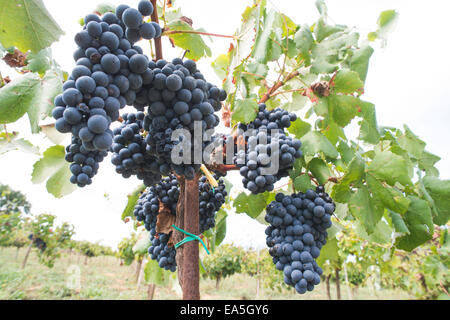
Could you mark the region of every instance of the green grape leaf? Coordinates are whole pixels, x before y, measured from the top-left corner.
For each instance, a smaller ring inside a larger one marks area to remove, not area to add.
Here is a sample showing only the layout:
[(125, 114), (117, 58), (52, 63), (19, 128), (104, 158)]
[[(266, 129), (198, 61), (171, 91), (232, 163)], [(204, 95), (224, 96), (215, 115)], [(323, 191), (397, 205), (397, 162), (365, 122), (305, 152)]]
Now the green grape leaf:
[(398, 13), (394, 10), (388, 10), (381, 12), (381, 13), (377, 22), (379, 27), (377, 31), (378, 38), (379, 37), (383, 39), (386, 40), (387, 36), (387, 34), (393, 30), (398, 20)]
[(0, 89), (0, 122), (5, 123), (11, 123), (16, 121), (23, 116), (32, 105), (34, 99), (39, 87), (40, 77), (34, 73), (29, 73), (12, 81)]
[(95, 11), (99, 13), (101, 14), (99, 15), (103, 15), (108, 12), (115, 12), (116, 8), (115, 6), (109, 3), (101, 3), (96, 7)]
[(358, 98), (352, 96), (340, 95), (332, 95), (328, 97), (328, 104), (332, 113), (333, 118), (336, 123), (342, 127), (344, 127), (348, 125), (354, 117), (358, 114), (358, 110), (360, 109), (363, 102)]
[(327, 73), (331, 73), (337, 70), (340, 61), (344, 59), (343, 51), (347, 50), (353, 46), (357, 45), (359, 37), (357, 33), (339, 32), (333, 34), (312, 48), (311, 56), (314, 60), (311, 68), (311, 72), (316, 74)]
[[(211, 57), (211, 49), (208, 47), (199, 34), (185, 33), (176, 33), (174, 34), (168, 34), (169, 38), (173, 41), (175, 45), (186, 50), (190, 50), (186, 53), (186, 57), (190, 59), (197, 60), (203, 57)], [(167, 26), (169, 31), (194, 31), (194, 29), (187, 23), (183, 21), (179, 20), (171, 21)]]
[(301, 138), (307, 133), (311, 130), (311, 126), (309, 123), (305, 122), (299, 118), (298, 118), (293, 122), (292, 122), (290, 128), (289, 126), (288, 131), (292, 134), (294, 134), (297, 139), (300, 139)]
[(0, 135), (0, 155), (4, 154), (8, 152), (17, 150), (22, 151), (28, 153), (39, 155), (39, 148), (35, 146), (29, 141), (22, 138), (18, 138), (18, 133), (15, 132), (8, 134), (8, 138), (3, 131)]
[(226, 236), (227, 226), (227, 220), (225, 216), (224, 218), (217, 222), (217, 224), (215, 228), (215, 245), (216, 247), (220, 245), (222, 243)]
[(438, 156), (433, 154), (426, 151), (424, 151), (421, 156), (418, 160), (418, 164), (419, 168), (420, 169), (425, 171), (427, 175), (432, 176), (439, 176), (439, 171), (435, 167), (434, 165), (442, 159)]
[(345, 94), (351, 94), (364, 88), (364, 84), (361, 80), (358, 73), (354, 71), (347, 69), (340, 69), (336, 74), (336, 76), (333, 82), (334, 84), (334, 91)]
[(377, 179), (382, 181), (386, 181), (389, 185), (393, 186), (397, 181), (404, 186), (407, 186), (412, 184), (408, 171), (408, 166), (404, 158), (391, 152), (391, 151), (386, 150), (376, 154), (375, 158), (373, 160), (369, 165), (367, 169), (367, 172), (373, 175)]
[[(180, 8), (169, 10), (168, 11), (166, 7), (166, 11), (164, 12), (164, 16), (166, 20), (166, 23), (169, 23), (175, 20), (179, 20), (183, 15)], [(163, 11), (161, 7), (161, 12), (159, 8), (158, 9), (158, 13), (161, 14), (163, 13)]]
[(233, 205), (236, 209), (236, 213), (245, 213), (252, 218), (258, 217), (266, 208), (267, 202), (270, 198), (270, 193), (266, 192), (262, 194), (258, 194), (256, 195), (252, 194), (248, 195), (244, 192), (242, 192), (234, 199)]
[(35, 73), (29, 73), (16, 79), (0, 89), (0, 122), (7, 123), (15, 122), (19, 119), (26, 113), (28, 113), (31, 127), (33, 133), (39, 132), (39, 121), (44, 117), (51, 114), (53, 107), (53, 100), (56, 95), (62, 91), (62, 82), (59, 76), (53, 70), (49, 70), (42, 79)]
[(378, 199), (387, 208), (397, 213), (404, 214), (407, 210), (410, 203), (409, 199), (403, 196), (403, 193), (391, 187), (384, 185), (370, 174), (366, 174), (366, 178), (368, 186), (374, 198)]
[(337, 32), (343, 31), (345, 30), (345, 26), (334, 25), (330, 25), (326, 24), (325, 20), (322, 16), (317, 22), (315, 25), (314, 32), (315, 37), (317, 42), (320, 42), (329, 36)]
[(312, 185), (310, 177), (306, 174), (301, 174), (303, 175), (297, 176), (294, 180), (294, 185), (295, 191), (300, 192), (305, 192), (310, 189), (314, 189), (314, 186)]
[(151, 245), (150, 238), (150, 234), (148, 231), (144, 231), (140, 233), (138, 238), (135, 244), (132, 248), (133, 253), (134, 253), (138, 255), (143, 255), (148, 254), (148, 250)]
[(30, 52), (27, 56), (27, 64), (25, 68), (25, 69), (30, 71), (32, 72), (39, 73), (40, 76), (43, 76), (47, 70), (49, 70), (51, 67), (52, 60), (50, 50), (51, 49), (47, 48), (42, 50), (37, 53)]
[(227, 73), (227, 69), (230, 62), (228, 56), (224, 54), (220, 54), (211, 64), (211, 65), (217, 76), (222, 80), (226, 78)]
[(328, 178), (332, 177), (331, 176), (331, 172), (330, 169), (327, 165), (322, 159), (318, 158), (315, 158), (308, 162), (308, 169), (321, 185), (323, 185), (328, 182)]
[[(287, 39), (287, 51), (286, 54), (288, 58), (293, 59), (300, 53), (296, 46), (296, 45), (295, 41), (291, 39)], [(283, 39), (284, 44), (286, 41), (286, 39)]]
[(322, 248), (320, 252), (320, 254), (316, 261), (319, 266), (323, 266), (323, 264), (327, 261), (328, 261), (332, 264), (338, 264), (340, 260), (338, 243), (336, 238), (334, 238), (327, 240), (327, 243)]
[(413, 249), (431, 239), (434, 229), (430, 207), (426, 201), (414, 196), (409, 196), (411, 203), (406, 213), (403, 218), (409, 231), (409, 234), (400, 237), (396, 239), (396, 244), (397, 248), (408, 251), (412, 251)]
[(43, 153), (43, 157), (34, 164), (32, 175), (32, 182), (35, 184), (39, 184), (47, 181), (46, 187), (48, 192), (57, 198), (60, 198), (71, 193), (76, 189), (76, 185), (71, 184), (69, 180), (71, 174), (68, 163), (65, 160), (65, 147), (58, 145), (49, 148)]
[(399, 137), (397, 139), (398, 143), (402, 148), (408, 152), (414, 157), (417, 159), (420, 159), (425, 148), (426, 143), (421, 140), (410, 130), (408, 126), (404, 125), (404, 127), (405, 133)]
[(170, 275), (170, 271), (164, 270), (165, 269), (159, 267), (159, 265), (157, 261), (152, 259), (148, 259), (144, 269), (144, 277), (145, 281), (149, 284), (152, 284), (160, 286), (165, 286), (169, 283)]
[(132, 193), (127, 196), (128, 200), (127, 199), (127, 204), (123, 212), (122, 211), (121, 219), (124, 220), (129, 217), (134, 218), (134, 213), (133, 213), (135, 205), (136, 205), (139, 198), (141, 194), (145, 189), (145, 185), (142, 184), (137, 187)]
[(378, 126), (376, 118), (375, 106), (368, 102), (363, 102), (361, 105), (361, 115), (360, 115), (363, 119), (360, 126), (359, 138), (367, 143), (374, 144), (378, 143), (380, 138), (380, 134), (378, 130)]
[(362, 186), (350, 197), (349, 204), (349, 209), (352, 215), (360, 221), (365, 230), (369, 236), (375, 231), (375, 227), (380, 220), (383, 214), (383, 206), (379, 202), (372, 198), (368, 189), (366, 186)]
[(30, 122), (32, 133), (38, 133), (40, 130), (39, 124), (40, 120), (46, 118), (44, 117), (50, 116), (54, 106), (53, 102), (55, 97), (62, 92), (62, 80), (60, 76), (56, 72), (52, 70), (48, 70), (43, 77), (40, 82), (32, 102), (27, 111)]
[(241, 100), (237, 100), (232, 114), (232, 120), (243, 123), (248, 123), (254, 120), (257, 114), (258, 106), (257, 102), (255, 100), (251, 99), (245, 99)]
[(355, 151), (345, 142), (341, 140), (338, 144), (337, 149), (340, 154), (342, 159), (344, 163), (348, 165), (354, 157), (355, 155)]
[(351, 70), (356, 72), (359, 74), (359, 78), (364, 82), (365, 82), (367, 75), (368, 71), (369, 61), (374, 51), (372, 47), (368, 45), (365, 45), (360, 48), (355, 50), (348, 63)]
[(382, 244), (390, 244), (391, 242), (392, 229), (391, 228), (385, 221), (381, 220), (376, 224), (376, 225), (373, 231), (369, 236), (364, 228), (359, 222), (356, 227), (356, 231), (357, 235), (361, 237), (363, 239), (367, 240), (371, 242)]
[(340, 183), (333, 186), (332, 195), (333, 199), (338, 202), (345, 203), (351, 198), (351, 193), (349, 188), (351, 184), (359, 184), (364, 176), (364, 172), (365, 164), (362, 158), (357, 153), (349, 164), (346, 172), (340, 181)]
[(438, 215), (434, 215), (433, 218), (434, 223), (438, 225), (445, 225), (448, 221), (450, 217), (450, 180), (441, 180), (435, 177), (431, 176), (425, 176), (423, 179), (423, 183), (426, 190), (433, 200), (435, 208), (437, 211)]
[(317, 102), (313, 105), (314, 112), (319, 116), (321, 116), (325, 118), (327, 117), (329, 112), (328, 97), (320, 97)]
[(410, 233), (409, 230), (404, 221), (402, 215), (399, 215), (401, 214), (395, 212), (389, 211), (389, 214), (393, 225), (396, 232), (401, 233), (409, 234)]
[(307, 66), (308, 64), (309, 66), (310, 56), (310, 51), (314, 43), (314, 41), (310, 28), (306, 25), (304, 25), (297, 31), (294, 37), (294, 40), (297, 48), (300, 52), (301, 56), (305, 61)]
[(247, 71), (253, 74), (259, 75), (259, 76), (263, 78), (267, 76), (269, 69), (269, 68), (267, 65), (256, 62), (252, 62), (247, 65)]
[(330, 121), (325, 129), (322, 130), (322, 132), (333, 145), (336, 145), (341, 139), (343, 140), (347, 140), (345, 133), (342, 127), (339, 126), (339, 125), (332, 121)]
[(309, 98), (305, 96), (304, 96), (299, 92), (295, 92), (293, 93), (292, 94), (292, 100), (283, 105), (283, 109), (291, 112), (300, 110), (306, 105), (309, 100)]
[(57, 131), (54, 125), (55, 124), (50, 124), (46, 125), (41, 125), (40, 128), (41, 130), (49, 140), (55, 144), (60, 144), (66, 139), (66, 135)]
[(315, 131), (310, 131), (303, 136), (301, 140), (302, 142), (302, 151), (304, 155), (310, 155), (312, 156), (316, 154), (321, 152), (327, 156), (334, 159), (338, 157), (338, 153), (336, 149), (324, 135), (319, 132)]
[(277, 45), (272, 42), (270, 38), (273, 31), (276, 20), (282, 17), (272, 8), (267, 15), (264, 15), (264, 19), (262, 29), (258, 34), (256, 38), (252, 54), (256, 61), (261, 63), (265, 63), (270, 60), (270, 56), (272, 52), (272, 47)]
[(48, 47), (54, 42), (58, 40), (64, 33), (47, 10), (42, 0), (0, 0), (0, 31), (0, 41), (5, 48), (12, 47), (16, 47), (23, 52), (31, 51), (36, 53), (43, 49)]

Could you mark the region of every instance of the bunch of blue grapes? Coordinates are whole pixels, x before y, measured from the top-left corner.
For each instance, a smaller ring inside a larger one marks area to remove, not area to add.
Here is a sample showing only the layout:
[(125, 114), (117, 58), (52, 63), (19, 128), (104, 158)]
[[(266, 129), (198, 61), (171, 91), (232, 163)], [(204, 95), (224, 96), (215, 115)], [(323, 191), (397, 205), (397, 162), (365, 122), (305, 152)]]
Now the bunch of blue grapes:
[[(119, 110), (127, 105), (135, 105), (138, 94), (143, 86), (151, 83), (154, 75), (149, 66), (149, 59), (143, 53), (142, 48), (133, 44), (142, 38), (151, 39), (161, 36), (161, 29), (158, 24), (152, 22), (148, 23), (144, 22), (143, 17), (148, 16), (153, 12), (153, 5), (148, 1), (140, 1), (138, 9), (130, 8), (125, 5), (118, 6), (115, 13), (109, 12), (100, 17), (95, 14), (90, 14), (85, 17), (83, 30), (75, 35), (75, 41), (78, 47), (73, 56), (76, 62), (76, 66), (63, 86), (63, 93), (55, 98), (54, 103), (53, 116), (56, 120), (55, 126), (58, 131), (64, 133), (70, 133), (81, 142), (83, 147), (89, 151), (108, 151), (113, 143), (113, 133), (109, 128), (111, 124), (119, 118)], [(81, 183), (72, 179), (74, 183)]]
[(170, 212), (168, 213), (176, 217), (176, 207), (180, 193), (178, 181), (175, 176), (170, 175), (155, 185), (147, 189), (140, 197), (134, 209), (134, 214), (138, 221), (143, 221), (145, 227), (150, 233), (150, 237), (151, 245), (149, 249), (149, 254), (152, 259), (157, 261), (160, 267), (173, 272), (176, 270), (176, 263), (175, 259), (176, 251), (174, 247), (168, 245), (171, 234), (160, 233), (156, 231), (157, 218), (160, 213), (161, 206)]
[[(200, 164), (193, 164), (192, 158), (186, 163), (177, 164), (172, 161), (172, 151), (179, 143), (188, 138), (183, 135), (176, 141), (172, 141), (172, 133), (179, 128), (189, 130), (191, 137), (189, 143), (191, 154), (193, 159), (195, 121), (198, 123), (202, 138), (206, 130), (213, 129), (220, 123), (220, 118), (214, 113), (221, 109), (221, 102), (226, 99), (226, 92), (218, 88), (205, 80), (194, 61), (177, 58), (169, 62), (162, 59), (155, 62), (150, 62), (149, 66), (154, 75), (153, 80), (150, 85), (144, 88), (137, 98), (137, 102), (143, 106), (149, 104), (148, 113), (144, 121), (144, 128), (149, 133), (147, 137), (148, 151), (156, 157), (164, 160), (177, 175), (183, 176), (189, 179), (193, 179), (195, 174), (200, 168)], [(209, 143), (202, 141), (201, 147), (203, 151)], [(181, 149), (179, 153), (181, 157), (188, 150)]]
[(72, 174), (70, 178), (70, 182), (74, 184), (78, 185), (78, 187), (84, 187), (92, 183), (92, 178), (97, 174), (99, 167), (99, 163), (103, 161), (107, 154), (107, 151), (91, 151), (87, 149), (79, 138), (72, 136), (72, 143), (66, 147), (66, 151), (65, 160), (70, 163), (71, 163), (69, 167)]
[(160, 168), (165, 163), (158, 163), (157, 159), (147, 153), (145, 139), (143, 136), (143, 120), (145, 116), (143, 112), (127, 113), (122, 115), (122, 125), (113, 130), (114, 137), (111, 149), (112, 153), (111, 162), (116, 168), (116, 172), (127, 178), (134, 176), (143, 181), (146, 186), (151, 186), (161, 180)]
[[(180, 193), (179, 183), (175, 175), (169, 175), (154, 186), (147, 188), (140, 197), (134, 209), (134, 214), (137, 220), (143, 222), (145, 227), (150, 233), (150, 237), (151, 245), (149, 249), (149, 254), (152, 260), (156, 260), (161, 268), (172, 271), (176, 271), (176, 260), (175, 262), (176, 251), (174, 247), (168, 244), (171, 234), (161, 233), (156, 231), (156, 227), (158, 215), (164, 210), (175, 217), (176, 215), (176, 209)], [(218, 181), (218, 187), (213, 189), (208, 182), (205, 176), (199, 179), (199, 229), (201, 233), (215, 226), (215, 215), (224, 203), (227, 195), (227, 192), (223, 180)]]
[[(268, 111), (265, 104), (260, 104), (258, 114), (255, 120), (248, 124), (240, 124), (239, 127), (240, 132), (252, 133), (245, 136), (246, 148), (237, 151), (236, 164), (240, 169), (240, 173), (243, 178), (244, 187), (255, 194), (273, 190), (275, 182), (288, 175), (288, 171), (292, 168), (296, 160), (302, 156), (301, 147), (301, 141), (288, 136), (285, 131), (291, 124), (297, 118), (295, 114), (278, 108)], [(277, 159), (278, 163), (278, 167), (270, 172), (264, 171), (276, 165), (272, 159)]]
[(124, 26), (125, 36), (131, 43), (135, 43), (143, 38), (148, 40), (160, 37), (162, 31), (160, 27), (157, 23), (153, 22), (148, 23), (143, 21), (143, 18), (152, 14), (154, 10), (152, 3), (149, 1), (143, 0), (138, 3), (138, 9), (131, 8), (126, 5), (119, 5), (116, 10), (116, 15), (120, 20), (122, 22), (122, 26)]
[(37, 248), (42, 252), (44, 252), (46, 250), (47, 246), (46, 242), (40, 238), (35, 236), (32, 234), (31, 233), (28, 237), (28, 239), (30, 239), (35, 246)]
[(215, 220), (216, 214), (220, 209), (225, 202), (227, 194), (226, 187), (224, 183), (223, 179), (219, 179), (219, 176), (215, 174), (214, 177), (218, 182), (218, 187), (214, 188), (210, 185), (205, 176), (201, 177), (199, 181), (199, 229), (201, 233), (211, 228), (215, 227)]
[(307, 291), (312, 291), (315, 285), (319, 284), (323, 271), (317, 264), (315, 259), (319, 257), (321, 248), (326, 244), (327, 235), (327, 229), (332, 226), (331, 217), (335, 209), (335, 205), (322, 186), (318, 186), (315, 190), (308, 190), (304, 193), (295, 193), (291, 195), (277, 194), (275, 200), (267, 206), (265, 219), (270, 225), (265, 232), (267, 236), (266, 243), (269, 248), (269, 253), (273, 258), (273, 262), (278, 270), (283, 271), (285, 283), (295, 288), (298, 293), (303, 294)]

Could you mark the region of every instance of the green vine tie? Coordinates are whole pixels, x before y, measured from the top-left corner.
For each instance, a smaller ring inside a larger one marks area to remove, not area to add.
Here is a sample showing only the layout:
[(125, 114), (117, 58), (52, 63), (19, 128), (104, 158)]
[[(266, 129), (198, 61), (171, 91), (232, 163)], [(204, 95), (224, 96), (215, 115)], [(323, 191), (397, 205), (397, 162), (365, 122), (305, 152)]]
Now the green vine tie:
[(172, 225), (172, 227), (181, 232), (187, 235), (188, 237), (185, 238), (181, 241), (176, 244), (175, 245), (175, 249), (177, 249), (184, 244), (191, 241), (196, 241), (194, 240), (200, 241), (204, 248), (207, 253), (210, 254), (210, 253), (207, 248), (207, 247), (203, 241), (199, 236), (192, 234), (184, 230), (179, 228), (174, 225)]

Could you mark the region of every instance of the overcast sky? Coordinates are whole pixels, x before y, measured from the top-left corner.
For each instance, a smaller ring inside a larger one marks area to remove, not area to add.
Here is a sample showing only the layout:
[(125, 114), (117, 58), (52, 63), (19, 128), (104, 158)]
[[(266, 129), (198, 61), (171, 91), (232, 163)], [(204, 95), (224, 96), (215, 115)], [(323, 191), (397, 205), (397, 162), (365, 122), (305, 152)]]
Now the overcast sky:
[[(450, 23), (448, 16), (450, 5), (449, 1), (383, 1), (340, 0), (328, 1), (329, 15), (334, 22), (356, 27), (364, 38), (368, 32), (375, 30), (378, 16), (381, 11), (394, 8), (401, 14), (397, 27), (390, 36), (386, 48), (382, 49), (377, 46), (371, 61), (363, 99), (375, 103), (379, 125), (400, 127), (405, 123), (422, 139), (427, 142), (427, 150), (440, 156), (442, 160), (437, 165), (442, 178), (450, 179), (450, 159), (449, 134), (450, 112), (449, 104), (450, 80), (449, 37)], [(18, 152), (12, 152), (0, 157), (0, 182), (25, 193), (32, 204), (34, 213), (51, 213), (57, 216), (59, 222), (67, 221), (75, 225), (76, 238), (97, 241), (115, 247), (119, 241), (130, 233), (132, 227), (123, 223), (119, 218), (127, 200), (127, 195), (140, 183), (135, 179), (124, 179), (116, 174), (108, 158), (101, 165), (99, 173), (91, 186), (76, 191), (72, 194), (61, 199), (56, 199), (47, 193), (44, 185), (32, 185), (30, 179), (33, 164), (39, 157)], [(231, 34), (239, 27), (242, 11), (253, 2), (249, 0), (231, 1), (212, 0), (208, 1), (177, 0), (176, 4), (182, 7), (183, 14), (193, 20), (195, 28), (203, 28), (212, 33)], [(90, 0), (67, 1), (43, 0), (46, 6), (66, 34), (52, 46), (54, 57), (67, 72), (74, 67), (72, 53), (76, 48), (72, 38), (80, 29), (78, 20), (104, 1)], [(248, 246), (263, 247), (265, 242), (264, 227), (246, 216), (230, 214), (226, 241)], [(312, 23), (319, 17), (313, 0), (304, 1), (281, 0), (273, 1), (278, 9), (285, 13), (298, 24)], [(212, 50), (212, 59), (203, 59), (197, 65), (209, 81), (221, 85), (210, 66), (211, 61), (221, 53), (226, 53), (230, 43), (228, 38), (214, 38), (214, 43), (209, 43)], [(28, 139), (45, 150), (42, 137), (29, 134), (28, 120), (26, 116), (15, 125), (8, 126), (9, 130), (18, 130)], [(165, 57), (178, 56), (181, 52), (172, 48), (165, 38), (163, 42)], [(236, 192), (242, 188), (237, 173), (232, 173), (229, 178), (236, 182)], [(107, 1), (116, 5), (125, 2), (129, 5), (136, 5), (138, 0), (118, 1)], [(1, 61), (0, 68), (3, 74), (8, 74), (5, 65)], [(148, 44), (144, 42), (141, 47), (148, 52)]]

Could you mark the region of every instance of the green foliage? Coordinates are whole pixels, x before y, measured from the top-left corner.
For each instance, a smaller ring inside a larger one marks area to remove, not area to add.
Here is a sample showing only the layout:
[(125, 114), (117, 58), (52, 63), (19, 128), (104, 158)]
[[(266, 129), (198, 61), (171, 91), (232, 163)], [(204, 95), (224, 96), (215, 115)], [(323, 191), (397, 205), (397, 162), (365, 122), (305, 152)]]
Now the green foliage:
[[(168, 35), (169, 37), (177, 47), (187, 50), (186, 57), (190, 59), (197, 60), (203, 57), (211, 57), (211, 50), (206, 44), (200, 35), (191, 33), (172, 33)], [(191, 25), (179, 19), (171, 22), (167, 24), (167, 28), (169, 32), (186, 31), (193, 31), (204, 32), (204, 30), (194, 30)]]
[(230, 245), (223, 245), (216, 248), (215, 252), (210, 255), (208, 255), (204, 258), (203, 262), (206, 272), (202, 276), (219, 281), (223, 279), (236, 273), (241, 273), (242, 254), (242, 250), (240, 248), (234, 247)]
[(31, 204), (27, 201), (26, 197), (22, 192), (13, 190), (7, 185), (0, 185), (0, 213), (4, 214), (21, 213), (29, 213), (31, 208)]
[(39, 149), (30, 142), (29, 141), (19, 137), (19, 133), (15, 132), (6, 134), (6, 133), (0, 131), (0, 156), (10, 151), (18, 150), (27, 153), (35, 154), (39, 154)]
[(133, 247), (134, 247), (137, 241), (137, 237), (136, 233), (133, 233), (129, 238), (125, 238), (119, 243), (118, 248), (118, 257), (124, 261), (125, 265), (130, 265), (135, 259), (135, 252), (133, 251)]
[(283, 272), (280, 271), (274, 268), (273, 263), (272, 257), (269, 255), (268, 251), (264, 249), (259, 251), (249, 250), (242, 251), (242, 273), (248, 274), (250, 276), (259, 278), (262, 282), (263, 287), (280, 292), (287, 290), (289, 290), (290, 287), (285, 284)]
[[(32, 242), (39, 245), (38, 256), (40, 262), (50, 268), (52, 268), (56, 259), (60, 257), (60, 250), (63, 248), (68, 246), (74, 233), (74, 229), (72, 225), (65, 223), (60, 226), (55, 226), (54, 224), (55, 216), (48, 214), (40, 214), (32, 219), (28, 227), (32, 236)], [(45, 245), (43, 248), (36, 240), (38, 239), (42, 240)]]
[(162, 268), (160, 268), (157, 261), (156, 260), (148, 259), (144, 269), (144, 278), (147, 283), (162, 286), (166, 286), (171, 278), (171, 272)]
[(227, 214), (226, 210), (222, 209), (216, 213), (216, 220), (215, 227), (208, 230), (204, 232), (204, 236), (206, 237), (207, 241), (208, 250), (214, 254), (216, 248), (222, 243), (226, 235), (227, 227), (227, 218), (228, 214)]
[(360, 269), (362, 268), (357, 264), (353, 263), (349, 263), (346, 265), (348, 276), (348, 280), (351, 287), (358, 287), (362, 286), (365, 282), (366, 278), (366, 273)]
[(268, 192), (261, 194), (256, 195), (252, 194), (247, 195), (246, 193), (242, 192), (236, 198), (233, 203), (237, 213), (245, 213), (253, 218), (257, 218), (263, 211), (270, 202), (274, 200), (275, 195)]
[(134, 219), (135, 217), (133, 213), (134, 208), (140, 196), (145, 189), (145, 185), (141, 184), (143, 185), (138, 186), (132, 193), (127, 196), (128, 198), (127, 204), (123, 212), (122, 213), (122, 220), (126, 220), (128, 218)]
[(76, 189), (76, 186), (70, 183), (69, 179), (71, 175), (68, 164), (65, 160), (65, 150), (63, 146), (56, 145), (49, 148), (43, 153), (43, 157), (34, 164), (32, 175), (32, 182), (36, 184), (42, 183), (46, 181), (46, 185), (47, 191), (57, 198), (59, 198), (72, 192)]
[(50, 115), (53, 108), (53, 98), (62, 91), (62, 76), (53, 70), (49, 70), (41, 77), (36, 73), (28, 73), (15, 79), (0, 89), (0, 122), (5, 123), (11, 123), (16, 121), (22, 117), (27, 112), (30, 122), (31, 128), (33, 133), (39, 132), (39, 121), (43, 118)]
[(6, 48), (15, 46), (23, 52), (32, 51), (36, 53), (43, 49), (48, 47), (54, 42), (58, 40), (60, 36), (64, 34), (58, 25), (51, 16), (45, 7), (42, 0), (0, 0), (0, 28), (2, 31), (0, 34), (0, 43)]
[[(405, 227), (395, 243), (399, 248), (411, 250), (429, 240), (432, 223), (443, 225), (450, 219), (447, 208), (450, 192), (446, 182), (439, 180), (439, 174), (434, 166), (439, 159), (425, 150), (426, 144), (405, 125), (404, 130), (392, 128), (380, 128), (377, 123), (375, 105), (361, 99), (368, 70), (369, 60), (374, 50), (363, 41), (357, 31), (344, 25), (331, 23), (328, 18), (328, 10), (324, 1), (318, 1), (319, 19), (312, 25), (296, 25), (285, 15), (267, 7), (265, 1), (254, 1), (254, 5), (246, 9), (243, 15), (243, 26), (234, 34), (238, 39), (227, 55), (222, 55), (212, 64), (221, 78), (225, 75), (224, 89), (229, 93), (227, 101), (232, 112), (232, 123), (253, 121), (256, 113), (256, 102), (263, 97), (269, 107), (282, 106), (290, 110), (297, 110), (305, 106), (305, 99), (309, 100), (311, 106), (304, 119), (298, 119), (289, 129), (290, 133), (301, 139), (303, 155), (289, 175), (292, 181), (288, 184), (301, 192), (311, 186), (311, 180), (306, 173), (310, 174), (321, 184), (325, 185), (335, 200), (348, 206), (348, 219), (354, 219), (360, 233), (377, 242), (386, 242), (401, 225)], [(235, 210), (256, 219), (264, 209), (270, 194), (250, 195), (241, 192), (234, 201)], [(382, 12), (378, 21), (377, 37), (384, 41), (388, 30), (392, 30), (398, 15), (393, 10)], [(349, 140), (343, 129), (356, 120), (359, 127), (358, 141)], [(423, 170), (428, 175), (419, 183), (415, 182), (415, 173)], [(395, 226), (380, 220), (390, 220), (391, 215), (395, 217)], [(319, 119), (313, 124), (306, 122), (313, 116)], [(249, 34), (248, 38), (243, 36), (244, 30)], [(318, 83), (324, 90), (317, 90)], [(277, 61), (276, 66), (268, 61)]]
[(88, 241), (82, 241), (77, 244), (77, 247), (80, 252), (81, 253), (87, 257), (92, 258), (90, 257), (95, 257), (101, 254), (98, 246)]

